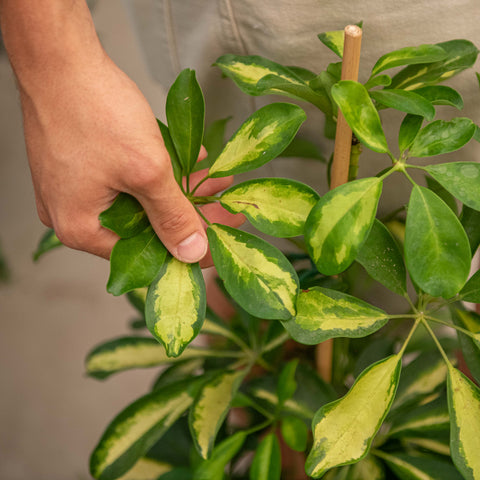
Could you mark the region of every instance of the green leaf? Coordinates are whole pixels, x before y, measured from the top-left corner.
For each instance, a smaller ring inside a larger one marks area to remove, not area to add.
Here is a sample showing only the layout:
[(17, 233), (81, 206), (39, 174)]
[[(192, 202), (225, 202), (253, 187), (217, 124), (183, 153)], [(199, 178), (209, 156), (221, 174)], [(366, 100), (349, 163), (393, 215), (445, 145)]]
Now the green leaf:
[(33, 260), (36, 261), (47, 252), (51, 250), (59, 247), (63, 245), (58, 238), (55, 233), (54, 229), (48, 229), (41, 238), (38, 245), (36, 250), (33, 254)]
[(239, 371), (228, 371), (222, 372), (217, 375), (211, 380), (204, 384), (196, 399), (194, 404), (190, 410), (189, 417), (189, 422), (195, 446), (202, 457), (206, 460), (211, 455), (217, 434), (227, 415), (233, 398), (247, 372), (241, 370)]
[(480, 429), (480, 391), (478, 387), (459, 371), (449, 364), (448, 369), (448, 380), (447, 384), (448, 400), (451, 423), (451, 438), (450, 442), (452, 458), (456, 466), (466, 480), (477, 480), (480, 476), (480, 437), (479, 433)]
[(189, 468), (185, 467), (175, 467), (175, 468), (159, 477), (158, 478), (157, 480), (193, 480), (193, 474), (191, 470)]
[(366, 336), (376, 331), (386, 324), (388, 317), (385, 312), (370, 305), (365, 302), (354, 297), (340, 292), (319, 287), (314, 287), (308, 290), (300, 292), (297, 302), (297, 316), (283, 323), (284, 327), (295, 340), (303, 344), (312, 345), (320, 343), (328, 339), (338, 337), (345, 337), (356, 338)]
[(281, 434), (286, 444), (293, 450), (299, 452), (303, 452), (307, 448), (308, 434), (308, 428), (304, 421), (294, 416), (287, 416), (282, 419), (281, 428)]
[(415, 115), (407, 114), (404, 118), (400, 127), (399, 136), (398, 140), (400, 152), (404, 152), (408, 148), (411, 146), (421, 128), (424, 118), (419, 115)]
[(225, 144), (225, 132), (227, 124), (231, 119), (233, 117), (226, 117), (228, 118), (221, 119), (214, 122), (207, 127), (205, 131), (203, 143), (208, 155), (204, 160), (197, 162), (193, 170), (194, 171), (198, 171), (203, 169), (210, 168), (223, 149)]
[(450, 298), (460, 291), (466, 282), (470, 269), (471, 255), (468, 239), (457, 217), (443, 201), (431, 191), (423, 187), (415, 186), (411, 194), (406, 222), (405, 243), (405, 257), (408, 270), (414, 282), (427, 293), (435, 297)]
[(348, 474), (345, 480), (385, 480), (385, 473), (383, 465), (371, 455), (369, 455), (363, 459), (350, 467), (348, 471)]
[(463, 356), (473, 378), (480, 384), (480, 316), (474, 312), (466, 311), (457, 309), (452, 317), (455, 324), (475, 334), (477, 338), (475, 339), (457, 330), (458, 337)]
[(348, 124), (358, 139), (365, 145), (372, 150), (381, 153), (387, 153), (389, 150), (378, 113), (370, 98), (368, 91), (364, 86), (357, 82), (346, 80), (342, 80), (332, 87), (332, 95), (342, 112)]
[(199, 264), (185, 264), (170, 256), (165, 262), (157, 276), (150, 285), (147, 296), (145, 313), (147, 326), (150, 331), (165, 347), (168, 356), (178, 357), (186, 347), (198, 334), (204, 321), (206, 309), (206, 296), (205, 285)]
[(272, 75), (268, 75), (260, 79), (257, 84), (257, 88), (266, 93), (286, 96), (293, 99), (306, 101), (317, 107), (326, 114), (330, 115), (332, 112), (331, 104), (326, 93), (312, 89), (308, 83), (291, 82), (273, 74)]
[(354, 261), (360, 248), (367, 237), (375, 217), (377, 207), (383, 184), (379, 178), (373, 177), (353, 181), (335, 188), (322, 197), (312, 210), (305, 225), (305, 238), (310, 255), (320, 272), (326, 275), (332, 275), (342, 272)]
[(435, 45), (426, 44), (415, 47), (405, 47), (395, 51), (386, 54), (379, 58), (372, 70), (372, 76), (377, 74), (385, 70), (400, 66), (409, 65), (431, 63), (443, 60), (447, 57), (447, 52), (439, 46)]
[(462, 477), (451, 463), (432, 457), (428, 457), (407, 455), (400, 453), (389, 453), (381, 452), (380, 456), (401, 480), (461, 480)]
[(144, 231), (133, 237), (118, 240), (112, 251), (110, 259), (110, 274), (107, 285), (107, 291), (112, 294), (117, 296), (134, 289), (147, 286), (151, 283), (158, 273), (165, 261), (167, 251), (157, 236), (152, 227), (147, 227)]
[[(0, 283), (4, 282), (8, 282), (10, 278), (10, 270), (4, 255), (3, 250), (0, 243)], [(34, 262), (35, 260), (35, 255), (34, 257)]]
[(220, 199), (222, 206), (232, 213), (243, 213), (256, 228), (262, 232), (277, 237), (291, 237), (303, 234), (305, 222), (311, 210), (319, 199), (319, 195), (312, 189), (306, 185), (292, 180), (279, 178), (265, 178), (251, 180), (234, 186), (224, 192)]
[(225, 287), (232, 297), (249, 313), (260, 318), (275, 319), (287, 319), (295, 314), (295, 304), (298, 288), (298, 279), (294, 269), (282, 253), (275, 247), (254, 235), (226, 226), (216, 224), (208, 227), (207, 233), (213, 261), (220, 277), (224, 281)]
[(431, 433), (435, 434), (439, 431), (449, 431), (449, 425), (450, 419), (446, 400), (443, 396), (435, 400), (424, 405), (419, 406), (396, 417), (394, 416), (392, 426), (388, 433), (389, 436), (400, 437), (409, 437), (420, 436), (426, 433)]
[(392, 88), (398, 88), (411, 90), (425, 86), (434, 85), (450, 78), (464, 70), (471, 67), (475, 63), (478, 53), (477, 47), (467, 40), (458, 39), (437, 44), (437, 46), (444, 50), (447, 54), (445, 58), (437, 62), (427, 64), (423, 63), (414, 65), (410, 65), (403, 69), (392, 78)]
[(415, 93), (422, 96), (429, 101), (434, 105), (445, 105), (452, 106), (458, 109), (458, 110), (462, 110), (464, 105), (462, 97), (457, 91), (450, 87), (441, 85), (435, 86), (428, 86), (420, 88), (415, 90)]
[(183, 169), (177, 154), (170, 132), (168, 128), (164, 123), (157, 119), (157, 123), (159, 127), (165, 146), (169, 155), (175, 179), (178, 184), (181, 184), (183, 176)]
[(318, 34), (318, 37), (322, 43), (326, 46), (341, 58), (343, 58), (344, 38), (345, 34), (344, 30), (339, 30), (337, 31), (331, 31)]
[(432, 177), (426, 175), (425, 178), (428, 189), (434, 192), (439, 198), (445, 202), (455, 215), (459, 215), (458, 214), (457, 202), (454, 196), (450, 193), (436, 180)]
[(429, 124), (420, 131), (410, 147), (409, 156), (416, 157), (426, 157), (438, 155), (455, 151), (461, 148), (469, 142), (475, 133), (476, 126), (470, 119), (458, 117), (450, 121), (437, 120)]
[(479, 212), (464, 205), (462, 210), (461, 221), (463, 227), (468, 237), (471, 249), (472, 255), (476, 252), (480, 243), (480, 212)]
[(297, 388), (297, 384), (295, 380), (295, 374), (298, 363), (298, 358), (287, 363), (284, 367), (280, 373), (277, 388), (277, 393), (279, 405), (282, 405), (289, 399), (293, 396)]
[(159, 391), (148, 394), (134, 402), (124, 410), (110, 423), (93, 452), (90, 459), (90, 472), (95, 479), (102, 480), (114, 480), (129, 470), (163, 435), (169, 428), (191, 405), (198, 389), (199, 382), (191, 381), (187, 383), (176, 384)]
[(390, 85), (392, 81), (391, 77), (388, 75), (379, 75), (377, 76), (371, 77), (364, 85), (367, 90), (370, 90), (376, 87), (382, 86), (385, 87), (390, 86)]
[(325, 472), (331, 468), (356, 462), (366, 456), (374, 437), (383, 423), (393, 400), (398, 383), (401, 367), (401, 355), (394, 355), (371, 366), (360, 375), (347, 394), (343, 397), (322, 407), (316, 414), (312, 423), (312, 429), (314, 437), (313, 447), (307, 459), (305, 467), (307, 474), (315, 478), (320, 478)]
[(241, 431), (232, 435), (215, 447), (211, 456), (208, 460), (204, 460), (197, 468), (194, 473), (193, 480), (223, 480), (225, 467), (239, 451), (246, 439), (246, 433)]
[(284, 103), (273, 103), (258, 110), (245, 121), (226, 145), (222, 152), (209, 170), (209, 177), (221, 177), (245, 172), (259, 167), (278, 156), (292, 140), (299, 128), (306, 118), (305, 112), (296, 105)]
[(397, 294), (402, 295), (406, 295), (406, 272), (402, 256), (398, 246), (392, 235), (381, 221), (375, 220), (366, 241), (365, 242), (357, 255), (356, 259), (366, 270), (370, 276)]
[(423, 168), (448, 191), (466, 205), (476, 210), (480, 210), (480, 164), (472, 162), (454, 162), (445, 164), (430, 165)]
[(195, 354), (194, 349), (192, 348), (186, 350), (182, 356), (174, 363), (162, 370), (160, 374), (155, 381), (152, 387), (152, 391), (164, 388), (166, 386), (181, 381), (194, 377), (197, 373), (203, 369), (205, 361), (205, 359), (200, 357), (198, 358), (184, 358), (190, 356), (190, 354)]
[(444, 361), (437, 352), (431, 353), (423, 353), (410, 363), (403, 369), (402, 376), (392, 410), (396, 410), (400, 407), (408, 407), (413, 404), (436, 392), (440, 388), (444, 386), (447, 373), (447, 368)]
[(232, 79), (243, 92), (255, 96), (269, 94), (268, 85), (266, 86), (266, 90), (258, 85), (259, 80), (268, 75), (273, 75), (288, 82), (300, 84), (306, 83), (296, 73), (289, 68), (260, 56), (243, 56), (228, 54), (218, 58), (214, 65), (220, 68), (224, 75)]
[(370, 96), (379, 103), (385, 106), (414, 115), (420, 115), (430, 121), (435, 117), (435, 109), (431, 102), (416, 93), (408, 91), (396, 89), (384, 89), (377, 91), (371, 91)]
[(141, 288), (137, 289), (127, 292), (126, 297), (130, 304), (140, 313), (144, 316), (146, 296), (148, 290), (145, 286)]
[(296, 136), (292, 141), (281, 154), (281, 157), (285, 158), (286, 157), (303, 158), (310, 159), (319, 160), (323, 163), (326, 163), (326, 160), (315, 143), (307, 139)]
[(193, 70), (188, 69), (184, 69), (179, 75), (169, 90), (166, 101), (166, 114), (170, 135), (184, 175), (188, 175), (193, 169), (197, 161), (203, 139), (204, 125), (204, 115), (205, 107), (203, 94), (197, 81)]
[(118, 480), (158, 480), (159, 476), (164, 474), (172, 470), (172, 466), (166, 463), (162, 462), (149, 458), (145, 457), (146, 458), (140, 458), (132, 468), (124, 475), (118, 478)]
[(261, 441), (258, 446), (254, 457), (252, 463), (249, 476), (250, 480), (280, 480), (281, 474), (281, 457), (280, 446), (277, 438), (274, 433), (268, 433)]

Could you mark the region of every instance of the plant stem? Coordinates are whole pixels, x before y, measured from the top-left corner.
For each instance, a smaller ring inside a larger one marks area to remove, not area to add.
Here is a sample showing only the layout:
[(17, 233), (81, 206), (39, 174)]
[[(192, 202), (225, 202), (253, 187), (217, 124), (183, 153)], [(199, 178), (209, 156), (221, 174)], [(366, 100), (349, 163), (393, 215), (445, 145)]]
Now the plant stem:
[(194, 197), (196, 196), (190, 196), (189, 199), (192, 202), (196, 205), (201, 205), (210, 204), (219, 201), (219, 197), (215, 196), (200, 196)]
[(285, 333), (281, 335), (272, 340), (262, 348), (262, 353), (265, 353), (274, 349), (282, 344), (290, 338), (290, 335), (287, 333)]
[(431, 316), (425, 315), (425, 318), (436, 323), (444, 325), (452, 328), (463, 333), (468, 336), (475, 340), (477, 340), (476, 335), (472, 332), (464, 328), (448, 322)]
[(261, 423), (256, 426), (249, 429), (243, 431), (247, 436), (251, 434), (264, 429), (271, 425), (273, 422), (273, 418), (271, 419)]
[(430, 335), (433, 339), (437, 346), (443, 358), (449, 367), (453, 367), (438, 339), (428, 323), (424, 317), (421, 318), (422, 323), (425, 327)]
[(194, 206), (197, 212), (204, 221), (208, 226), (211, 226), (212, 224), (202, 213), (200, 209), (195, 205)]
[(405, 350), (408, 344), (417, 328), (423, 317), (422, 315), (418, 315), (415, 317), (417, 317), (414, 324), (402, 346), (399, 352), (399, 356), (403, 356)]
[[(194, 195), (198, 188), (205, 182), (210, 178), (209, 175), (207, 175), (201, 180), (199, 182), (194, 188), (191, 193), (191, 195)], [(188, 178), (187, 181), (188, 183)]]

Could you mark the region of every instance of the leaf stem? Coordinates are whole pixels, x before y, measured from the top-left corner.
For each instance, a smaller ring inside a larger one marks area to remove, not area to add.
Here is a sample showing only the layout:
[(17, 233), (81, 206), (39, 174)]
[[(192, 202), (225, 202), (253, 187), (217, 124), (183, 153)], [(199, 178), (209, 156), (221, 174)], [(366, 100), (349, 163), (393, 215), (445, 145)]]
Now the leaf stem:
[(264, 429), (271, 425), (273, 423), (274, 419), (272, 418), (273, 419), (265, 420), (267, 421), (261, 423), (256, 426), (249, 429), (243, 431), (247, 436), (251, 434)]
[(407, 346), (410, 341), (420, 322), (422, 321), (423, 315), (417, 315), (416, 318), (415, 322), (407, 337), (402, 346), (398, 354), (402, 357), (404, 353)]
[(192, 202), (196, 205), (201, 205), (210, 204), (219, 201), (219, 197), (215, 196), (190, 196), (189, 199)]
[(211, 226), (212, 224), (203, 214), (199, 208), (195, 205), (194, 206), (197, 212), (204, 221), (208, 226)]
[(430, 335), (432, 337), (444, 360), (447, 364), (447, 366), (452, 367), (452, 365), (438, 339), (428, 323), (424, 317), (421, 318), (422, 323), (425, 327)]
[[(198, 188), (205, 182), (210, 178), (209, 175), (206, 175), (203, 179), (199, 181), (199, 182), (193, 189), (190, 193), (192, 194), (190, 195), (194, 195)], [(188, 183), (188, 178), (187, 181)]]
[(464, 328), (448, 322), (431, 316), (425, 315), (425, 318), (436, 323), (438, 323), (452, 328), (463, 333), (468, 336), (475, 340), (477, 340), (477, 339), (474, 333)]
[(272, 350), (277, 347), (281, 345), (285, 342), (290, 338), (289, 334), (285, 332), (272, 340), (269, 343), (262, 347), (262, 353), (265, 353)]

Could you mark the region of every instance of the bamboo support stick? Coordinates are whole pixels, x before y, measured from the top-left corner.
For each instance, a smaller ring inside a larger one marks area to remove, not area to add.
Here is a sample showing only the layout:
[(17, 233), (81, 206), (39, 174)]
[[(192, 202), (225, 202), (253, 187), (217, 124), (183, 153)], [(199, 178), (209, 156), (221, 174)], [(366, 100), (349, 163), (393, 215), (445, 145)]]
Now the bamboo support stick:
[[(347, 182), (349, 171), (352, 140), (352, 132), (340, 110), (339, 109), (338, 114), (335, 143), (334, 155), (331, 172), (331, 181), (330, 188), (333, 189)], [(344, 31), (344, 44), (341, 80), (357, 80), (358, 76), (360, 57), (362, 29), (355, 25), (347, 25)], [(330, 382), (332, 378), (333, 340), (327, 340), (317, 346), (316, 353), (316, 360), (317, 370), (323, 379)]]

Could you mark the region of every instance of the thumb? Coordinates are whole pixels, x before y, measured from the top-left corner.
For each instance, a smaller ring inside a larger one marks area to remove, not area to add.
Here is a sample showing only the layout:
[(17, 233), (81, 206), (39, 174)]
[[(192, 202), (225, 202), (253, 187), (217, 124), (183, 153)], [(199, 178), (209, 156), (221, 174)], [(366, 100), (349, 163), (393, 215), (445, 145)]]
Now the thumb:
[(146, 212), (151, 224), (161, 241), (173, 256), (186, 263), (194, 263), (200, 261), (208, 251), (208, 241), (199, 216), (193, 206), (180, 189), (176, 182), (171, 168), (165, 168), (161, 175), (154, 175), (155, 180), (147, 182), (139, 189), (134, 194), (143, 206)]

